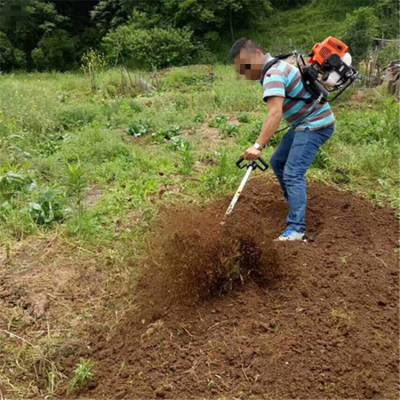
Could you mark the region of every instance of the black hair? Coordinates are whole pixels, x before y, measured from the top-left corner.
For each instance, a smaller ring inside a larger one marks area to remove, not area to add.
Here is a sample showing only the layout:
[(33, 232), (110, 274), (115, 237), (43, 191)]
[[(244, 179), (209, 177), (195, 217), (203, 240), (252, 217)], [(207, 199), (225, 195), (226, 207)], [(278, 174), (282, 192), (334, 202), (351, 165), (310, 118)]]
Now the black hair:
[(265, 52), (264, 48), (258, 44), (254, 41), (245, 37), (241, 37), (243, 38), (238, 39), (232, 46), (229, 52), (229, 57), (232, 61), (233, 60), (239, 55), (241, 50), (244, 49), (251, 49), (253, 50), (258, 49), (264, 52)]

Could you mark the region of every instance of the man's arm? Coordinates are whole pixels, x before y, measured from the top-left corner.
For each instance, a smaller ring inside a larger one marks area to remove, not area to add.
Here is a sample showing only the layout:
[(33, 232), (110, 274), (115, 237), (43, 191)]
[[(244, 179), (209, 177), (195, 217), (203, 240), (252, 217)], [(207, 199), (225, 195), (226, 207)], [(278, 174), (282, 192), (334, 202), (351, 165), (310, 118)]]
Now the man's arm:
[[(243, 156), (247, 160), (255, 160), (260, 157), (262, 148), (266, 146), (274, 134), (278, 130), (282, 117), (283, 111), (283, 107), (284, 97), (269, 97), (267, 103), (269, 111), (268, 116), (263, 125), (259, 136), (257, 140), (255, 145), (251, 147), (247, 150)], [(256, 149), (256, 144), (258, 144), (261, 149)]]

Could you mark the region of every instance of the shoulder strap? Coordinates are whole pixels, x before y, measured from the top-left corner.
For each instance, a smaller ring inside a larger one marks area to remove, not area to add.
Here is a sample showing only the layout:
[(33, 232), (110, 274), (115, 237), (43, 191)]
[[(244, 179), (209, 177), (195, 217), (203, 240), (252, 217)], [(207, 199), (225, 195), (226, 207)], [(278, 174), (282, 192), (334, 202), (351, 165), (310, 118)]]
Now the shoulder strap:
[(263, 84), (263, 81), (266, 74), (271, 67), (281, 60), (285, 59), (294, 54), (292, 53), (288, 53), (290, 54), (283, 55), (279, 55), (274, 57), (269, 61), (266, 63), (263, 69), (261, 76), (260, 83)]
[[(264, 79), (264, 78), (270, 68), (276, 64), (276, 63), (293, 55), (293, 53), (289, 53), (289, 54), (274, 56), (271, 60), (266, 63), (264, 67), (262, 72), (260, 82), (262, 86)], [(311, 104), (314, 100), (312, 96), (308, 98), (285, 96), (287, 98), (291, 100), (300, 101), (302, 101), (307, 104)]]

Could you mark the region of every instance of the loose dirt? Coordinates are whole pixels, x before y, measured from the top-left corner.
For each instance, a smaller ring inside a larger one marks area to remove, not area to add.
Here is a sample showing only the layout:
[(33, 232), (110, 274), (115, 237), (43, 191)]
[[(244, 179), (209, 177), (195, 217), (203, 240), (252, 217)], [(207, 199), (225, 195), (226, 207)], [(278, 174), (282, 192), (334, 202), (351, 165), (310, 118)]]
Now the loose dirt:
[(104, 334), (100, 325), (92, 331), (86, 356), (95, 361), (96, 381), (84, 395), (91, 398), (136, 399), (164, 398), (177, 399), (253, 399), (399, 398), (398, 336), (399, 332), (398, 289), (398, 224), (391, 210), (376, 207), (352, 194), (317, 184), (312, 184), (309, 191), (308, 226), (308, 242), (282, 243), (272, 241), (284, 227), (286, 208), (278, 187), (263, 180), (253, 180), (243, 195), (232, 218), (224, 226), (219, 224), (230, 199), (226, 198), (201, 208), (168, 208), (163, 211), (148, 240), (147, 256), (143, 260), (143, 275), (134, 293), (136, 306), (119, 323), (111, 334)]

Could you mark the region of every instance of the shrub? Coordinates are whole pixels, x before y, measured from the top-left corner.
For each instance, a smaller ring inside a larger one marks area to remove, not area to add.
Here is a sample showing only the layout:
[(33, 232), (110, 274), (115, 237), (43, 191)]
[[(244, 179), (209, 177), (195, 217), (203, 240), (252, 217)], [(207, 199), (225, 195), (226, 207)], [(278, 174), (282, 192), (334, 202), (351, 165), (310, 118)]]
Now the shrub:
[(161, 68), (173, 65), (181, 65), (189, 63), (193, 56), (195, 48), (192, 42), (192, 34), (189, 30), (169, 28), (138, 29), (135, 24), (119, 26), (116, 30), (111, 32), (103, 38), (102, 47), (106, 56), (108, 61), (113, 64), (124, 64), (133, 67), (144, 69)]

